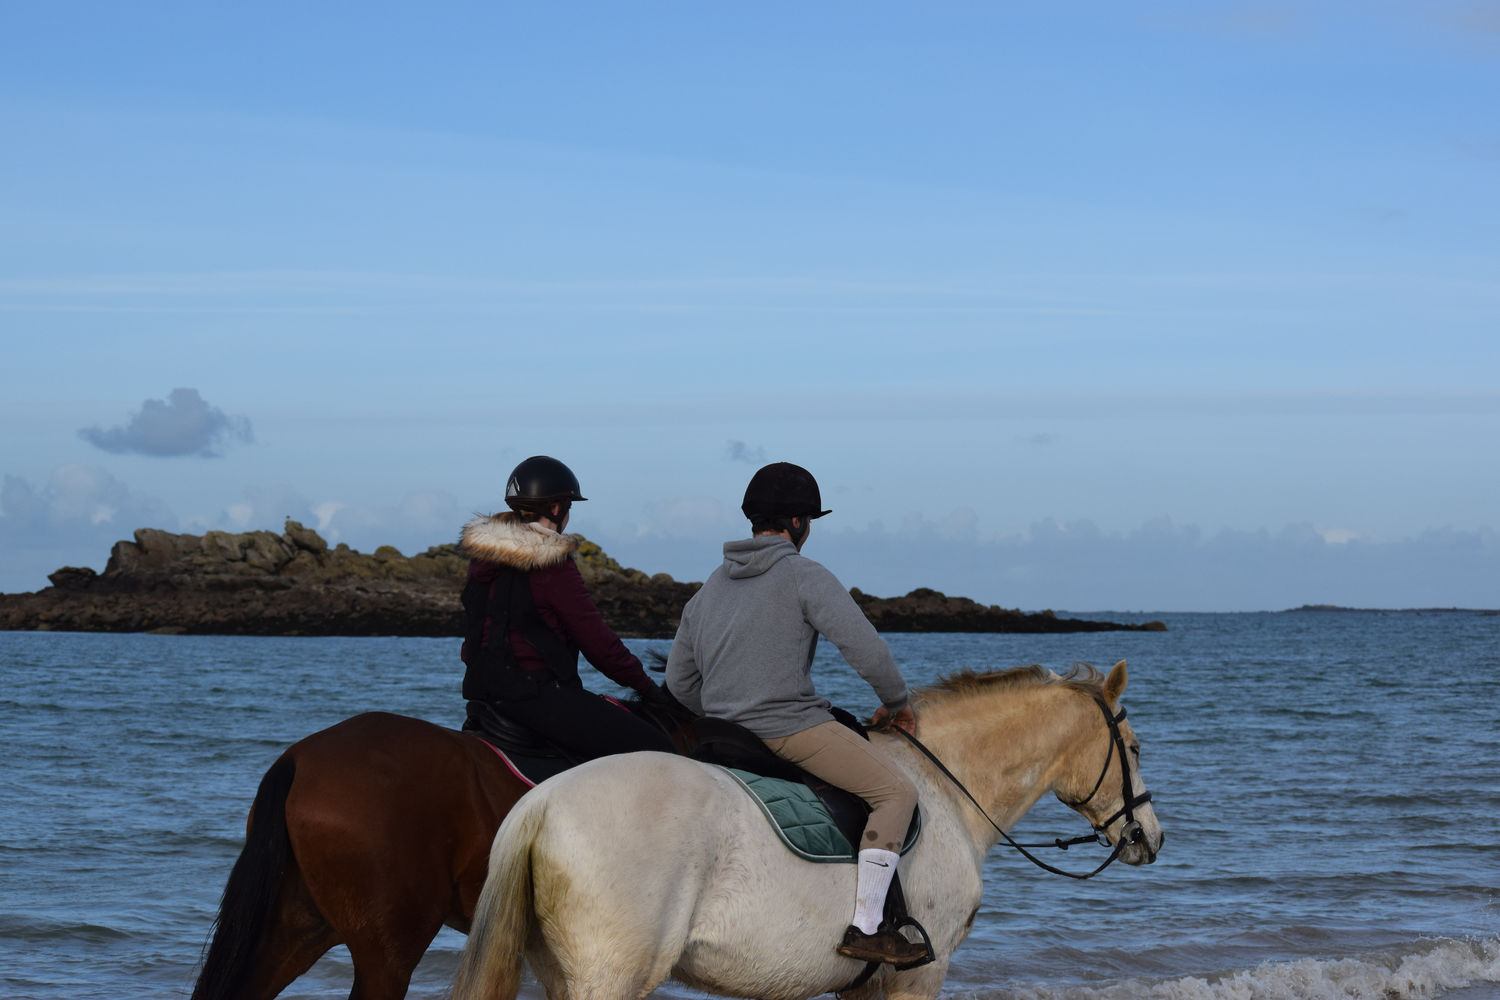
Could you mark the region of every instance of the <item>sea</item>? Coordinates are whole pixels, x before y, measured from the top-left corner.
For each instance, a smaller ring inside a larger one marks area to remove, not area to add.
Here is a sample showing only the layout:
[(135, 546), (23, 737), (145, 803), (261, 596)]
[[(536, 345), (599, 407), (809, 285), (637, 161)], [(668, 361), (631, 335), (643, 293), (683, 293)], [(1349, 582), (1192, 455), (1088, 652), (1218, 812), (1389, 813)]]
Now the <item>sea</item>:
[[(988, 855), (984, 901), (971, 934), (954, 956), (942, 996), (970, 1000), (1212, 1000), (1374, 998), (1500, 999), (1500, 616), (1474, 613), (1297, 611), (1241, 614), (1075, 613), (1124, 622), (1163, 620), (1167, 631), (1039, 635), (895, 634), (886, 637), (909, 680), (919, 686), (955, 670), (1129, 662), (1124, 703), (1142, 744), (1141, 766), (1167, 839), (1155, 865), (1115, 865), (1088, 882), (1051, 876), (1003, 845)], [(187, 996), (227, 877), (241, 844), (246, 811), (262, 773), (288, 744), (355, 713), (381, 709), (457, 726), (462, 713), (457, 639), (212, 637), (3, 632), (0, 649), (0, 997), (42, 1000)], [(875, 708), (874, 695), (829, 647), (815, 664), (819, 690), (861, 715)], [(410, 997), (445, 997), (464, 938), (444, 929), (416, 973)], [(348, 953), (337, 948), (282, 995), (294, 998), (345, 997), (352, 981)], [(1049, 798), (1011, 832), (1024, 843), (1088, 833), (1076, 814)], [(1088, 872), (1106, 849), (1086, 845), (1041, 853), (1053, 865)], [(656, 996), (684, 1000), (702, 995), (669, 982)], [(637, 653), (666, 652), (666, 641), (630, 640)], [(612, 684), (595, 676), (589, 686), (612, 693)], [(541, 1000), (529, 981), (522, 996)]]

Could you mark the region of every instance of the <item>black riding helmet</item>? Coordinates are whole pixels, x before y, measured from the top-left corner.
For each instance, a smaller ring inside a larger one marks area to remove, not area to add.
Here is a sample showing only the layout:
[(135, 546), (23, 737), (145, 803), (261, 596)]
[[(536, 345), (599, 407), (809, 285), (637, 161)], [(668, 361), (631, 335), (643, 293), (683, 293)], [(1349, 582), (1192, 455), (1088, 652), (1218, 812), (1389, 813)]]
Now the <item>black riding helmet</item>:
[(742, 505), (742, 512), (754, 523), (779, 518), (802, 517), (813, 519), (828, 515), (832, 510), (822, 510), (820, 492), (813, 475), (802, 467), (787, 462), (778, 462), (763, 467), (756, 472), (747, 487)]
[(532, 456), (517, 465), (508, 479), (505, 496), (506, 503), (515, 511), (541, 511), (553, 503), (568, 503), (587, 500), (581, 494), (577, 478), (563, 462), (547, 456)]

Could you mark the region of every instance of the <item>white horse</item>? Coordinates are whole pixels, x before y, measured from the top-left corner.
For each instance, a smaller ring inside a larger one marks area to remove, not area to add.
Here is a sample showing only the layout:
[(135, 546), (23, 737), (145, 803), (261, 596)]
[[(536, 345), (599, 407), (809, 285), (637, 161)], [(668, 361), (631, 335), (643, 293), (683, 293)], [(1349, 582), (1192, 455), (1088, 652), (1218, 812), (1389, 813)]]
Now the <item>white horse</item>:
[[(855, 864), (808, 862), (789, 852), (735, 778), (717, 767), (666, 754), (640, 753), (595, 759), (540, 785), (513, 809), (498, 832), (453, 991), (454, 1000), (515, 1000), (523, 952), (550, 1000), (641, 1000), (668, 977), (713, 993), (766, 1000), (800, 1000), (847, 987), (865, 966), (834, 951), (854, 908)], [(946, 775), (899, 734), (871, 733), (872, 741), (916, 784), (922, 812), (922, 833), (899, 867), (909, 911), (928, 931), (937, 960), (905, 972), (886, 966), (850, 996), (932, 999), (939, 993), (954, 948), (967, 936), (980, 906), (984, 855), (1044, 793), (1051, 791), (1104, 832), (1122, 860), (1135, 866), (1152, 862), (1164, 839), (1137, 769), (1139, 746), (1116, 703), (1127, 682), (1123, 660), (1106, 677), (1084, 664), (1064, 678), (1035, 666), (982, 675), (966, 672), (916, 694), (921, 740), (952, 774)]]

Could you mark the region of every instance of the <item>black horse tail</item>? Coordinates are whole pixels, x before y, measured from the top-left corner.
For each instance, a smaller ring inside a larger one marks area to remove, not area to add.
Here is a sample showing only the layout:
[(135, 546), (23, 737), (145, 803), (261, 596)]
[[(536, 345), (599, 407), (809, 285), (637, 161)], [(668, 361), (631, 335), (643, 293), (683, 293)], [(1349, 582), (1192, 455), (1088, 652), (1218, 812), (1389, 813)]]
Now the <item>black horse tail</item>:
[(245, 845), (231, 870), (191, 1000), (231, 1000), (247, 985), (273, 910), (291, 849), (286, 823), (286, 799), (296, 771), (292, 758), (282, 755), (263, 776), (254, 800)]

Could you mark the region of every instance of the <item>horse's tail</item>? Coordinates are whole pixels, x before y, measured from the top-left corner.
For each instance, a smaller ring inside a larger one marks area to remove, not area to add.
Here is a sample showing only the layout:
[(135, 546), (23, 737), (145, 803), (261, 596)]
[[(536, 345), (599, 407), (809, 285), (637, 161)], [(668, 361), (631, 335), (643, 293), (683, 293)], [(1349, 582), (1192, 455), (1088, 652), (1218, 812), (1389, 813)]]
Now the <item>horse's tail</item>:
[(514, 1000), (519, 991), (523, 953), (534, 926), (533, 915), (532, 845), (545, 818), (545, 799), (530, 793), (511, 811), (497, 833), (488, 861), (488, 871), (454, 981), (451, 1000)]
[(295, 773), (295, 764), (290, 756), (281, 756), (263, 776), (254, 799), (245, 844), (229, 876), (191, 1000), (228, 1000), (238, 995), (248, 982), (272, 913), (290, 853), (285, 804)]

